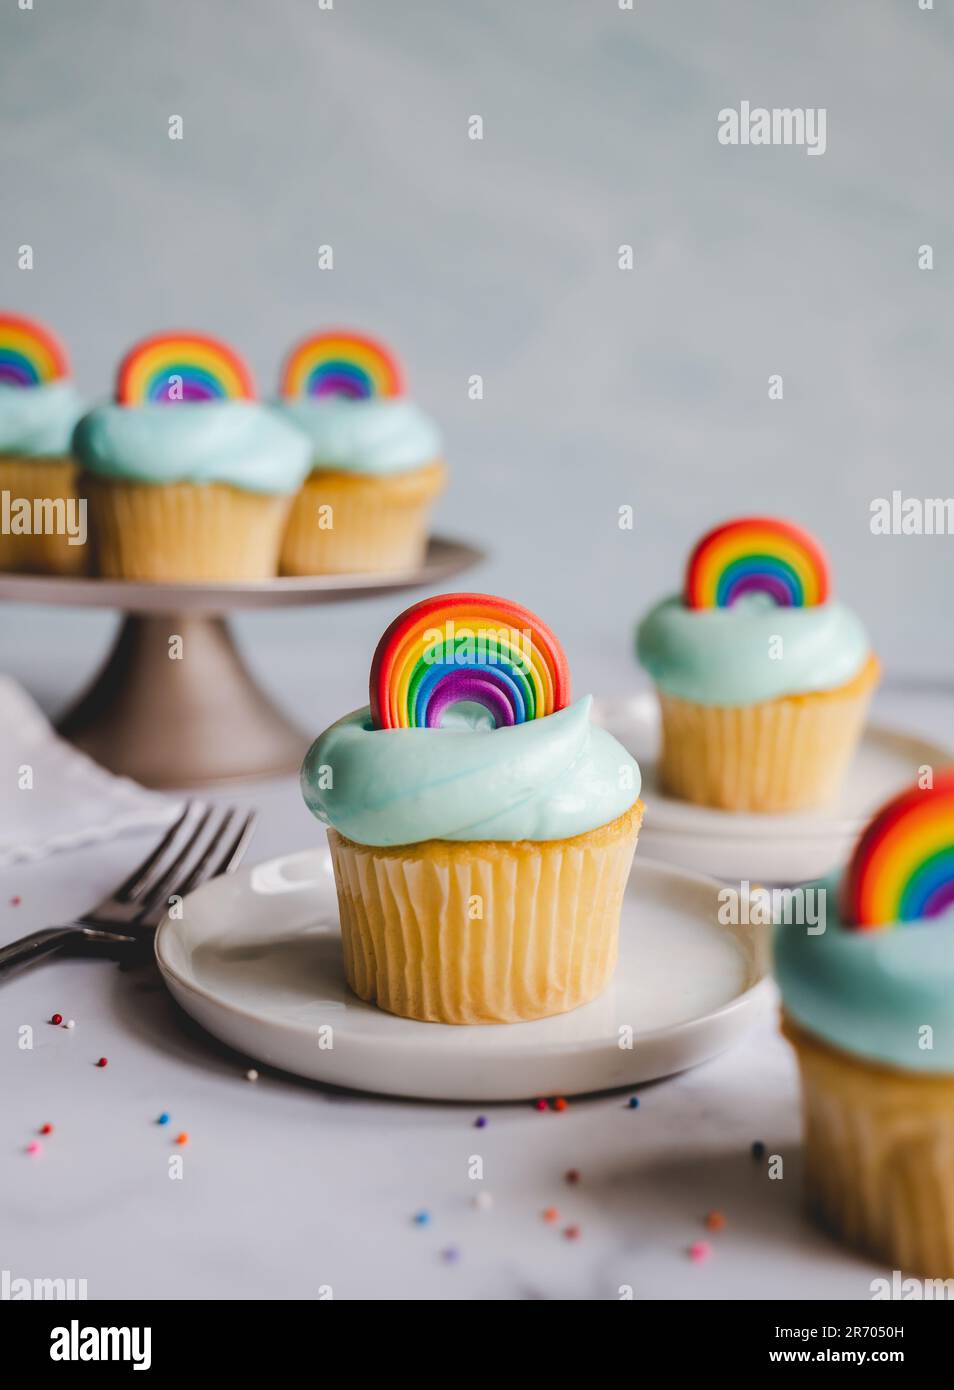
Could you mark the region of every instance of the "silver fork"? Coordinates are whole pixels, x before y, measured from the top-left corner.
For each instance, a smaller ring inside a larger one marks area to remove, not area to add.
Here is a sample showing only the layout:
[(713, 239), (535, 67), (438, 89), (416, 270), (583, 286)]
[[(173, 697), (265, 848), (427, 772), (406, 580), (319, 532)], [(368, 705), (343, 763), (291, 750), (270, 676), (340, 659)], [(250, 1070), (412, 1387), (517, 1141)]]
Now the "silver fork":
[(214, 807), (200, 802), (187, 802), (182, 812), (143, 862), (115, 889), (96, 906), (67, 925), (43, 929), (0, 948), (0, 977), (69, 945), (90, 950), (141, 943), (147, 940), (167, 912), (170, 897), (183, 897), (207, 879), (233, 872), (243, 857), (255, 828), (256, 814), (248, 811), (243, 818), (236, 807), (224, 807), (213, 819)]

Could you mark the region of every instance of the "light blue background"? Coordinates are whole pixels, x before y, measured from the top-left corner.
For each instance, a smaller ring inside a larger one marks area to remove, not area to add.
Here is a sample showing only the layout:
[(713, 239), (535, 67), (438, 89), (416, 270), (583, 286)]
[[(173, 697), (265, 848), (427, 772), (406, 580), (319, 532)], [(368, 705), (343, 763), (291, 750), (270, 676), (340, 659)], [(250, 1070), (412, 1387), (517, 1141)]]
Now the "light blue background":
[[(487, 542), (494, 559), (466, 582), (517, 598), (541, 612), (565, 639), (578, 690), (620, 691), (641, 680), (630, 659), (632, 621), (660, 593), (677, 587), (687, 547), (705, 526), (744, 509), (785, 513), (814, 529), (831, 551), (837, 592), (861, 611), (894, 673), (949, 674), (953, 537), (871, 537), (869, 501), (896, 488), (911, 496), (951, 495), (952, 231), (952, 22), (949, 6), (922, 13), (915, 0), (807, 0), (796, 7), (745, 0), (640, 0), (632, 13), (610, 0), (336, 0), (330, 13), (313, 0), (165, 0), (36, 0), (32, 13), (8, 0), (1, 16), (0, 303), (50, 321), (68, 340), (83, 388), (105, 395), (120, 352), (145, 331), (180, 325), (219, 333), (248, 355), (263, 390), (272, 389), (282, 351), (304, 330), (340, 320), (383, 335), (405, 359), (414, 394), (445, 426), (453, 483), (439, 510), (441, 529)], [(240, 629), (262, 674), (314, 729), (363, 699), (368, 659), (378, 634), (403, 599), (244, 618)], [(100, 657), (109, 620), (102, 615), (3, 608), (0, 619), (1, 664), (24, 675), (49, 706), (61, 704)], [(745, 100), (769, 106), (826, 106), (829, 150), (814, 159), (798, 148), (723, 148), (716, 139), (718, 110)], [(917, 247), (934, 244), (935, 270), (918, 272)], [(636, 270), (617, 270), (617, 247), (634, 245)], [(768, 401), (767, 377), (784, 375), (784, 402)], [(19, 244), (34, 246), (35, 270), (17, 270)], [(320, 244), (334, 246), (334, 272), (316, 268)], [(635, 531), (617, 529), (620, 505), (635, 507)], [(485, 379), (484, 401), (467, 399), (472, 372)], [(484, 118), (483, 142), (467, 139), (468, 116)], [(171, 114), (183, 116), (184, 140), (166, 138)]]

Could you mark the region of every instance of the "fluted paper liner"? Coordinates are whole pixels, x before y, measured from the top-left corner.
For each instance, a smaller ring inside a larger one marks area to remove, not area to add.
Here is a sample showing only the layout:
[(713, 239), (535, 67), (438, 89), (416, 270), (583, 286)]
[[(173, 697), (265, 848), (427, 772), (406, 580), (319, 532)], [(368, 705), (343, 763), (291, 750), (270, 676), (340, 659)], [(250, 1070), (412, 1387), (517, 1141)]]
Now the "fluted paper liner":
[(436, 461), (410, 471), (381, 478), (320, 469), (312, 473), (295, 499), (282, 547), (281, 573), (295, 575), (398, 571), (418, 568), (425, 557), (430, 508), (445, 483), (446, 469), (442, 462)]
[(659, 766), (660, 781), (668, 793), (691, 802), (730, 810), (762, 812), (789, 811), (824, 804), (835, 796), (857, 745), (880, 669), (873, 655), (855, 679), (833, 690), (800, 694), (744, 706), (701, 705), (658, 691), (662, 716), (662, 753)]
[[(70, 545), (67, 535), (56, 534), (16, 535), (0, 533), (0, 571), (72, 575), (85, 573), (89, 568), (91, 546), (88, 537), (85, 545)], [(67, 457), (31, 457), (10, 454), (0, 457), (0, 491), (8, 491), (12, 502), (17, 498), (52, 500), (79, 499), (78, 468), (72, 459)]]
[(136, 580), (174, 582), (222, 582), (257, 581), (276, 575), (282, 534), (291, 501), (289, 497), (249, 491), (218, 483), (175, 483), (143, 484), (83, 476), (82, 487), (89, 500), (98, 572), (103, 576)]
[(954, 1279), (954, 1075), (906, 1071), (859, 1058), (826, 1044), (783, 1014), (782, 1031), (794, 1046), (801, 1070), (806, 1162), (806, 1197), (812, 1213), (828, 1230), (848, 1244), (884, 1261), (887, 1267), (929, 1278)]
[(353, 992), (392, 1013), (419, 1020), (455, 1024), (482, 1024), (524, 1021), (566, 1012), (598, 996), (608, 985), (617, 960), (620, 909), (642, 817), (640, 802), (610, 823), (570, 839), (540, 842), (455, 842), (434, 840), (392, 848), (364, 847), (328, 829), (338, 895), (346, 973)]

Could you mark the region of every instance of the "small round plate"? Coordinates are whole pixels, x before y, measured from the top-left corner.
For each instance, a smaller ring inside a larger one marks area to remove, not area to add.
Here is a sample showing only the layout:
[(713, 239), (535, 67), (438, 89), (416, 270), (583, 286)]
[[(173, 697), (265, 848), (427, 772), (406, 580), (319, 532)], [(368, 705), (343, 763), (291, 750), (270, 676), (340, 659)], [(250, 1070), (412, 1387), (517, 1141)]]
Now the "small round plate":
[(524, 1024), (454, 1027), (397, 1018), (355, 998), (345, 982), (334, 879), (327, 849), (281, 858), (209, 883), (187, 897), (181, 917), (165, 919), (156, 935), (156, 957), (167, 984), (180, 1005), (208, 1031), (251, 1058), (310, 1079), (385, 1094), (457, 1101), (502, 1101), (630, 1086), (689, 1068), (723, 1051), (746, 1029), (767, 993), (765, 929), (720, 926), (716, 884), (704, 877), (636, 859), (622, 910), (620, 961), (613, 984), (602, 997), (569, 1014)]
[(920, 766), (938, 767), (954, 761), (953, 752), (900, 730), (878, 725), (868, 725), (846, 777), (839, 799), (827, 808), (793, 813), (763, 814), (727, 812), (682, 801), (660, 792), (656, 778), (656, 761), (660, 739), (658, 703), (649, 691), (626, 697), (594, 700), (593, 719), (616, 737), (639, 762), (642, 778), (641, 796), (647, 808), (639, 842), (648, 855), (722, 878), (792, 884), (818, 878), (844, 863), (864, 825), (883, 802), (916, 780)]

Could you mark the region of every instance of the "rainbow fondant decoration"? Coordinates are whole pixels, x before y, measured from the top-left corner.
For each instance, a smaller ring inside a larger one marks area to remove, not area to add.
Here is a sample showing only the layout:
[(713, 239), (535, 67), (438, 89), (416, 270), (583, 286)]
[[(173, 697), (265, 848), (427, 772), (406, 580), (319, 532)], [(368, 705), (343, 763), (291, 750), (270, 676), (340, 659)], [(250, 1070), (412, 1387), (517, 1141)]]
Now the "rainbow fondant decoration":
[(954, 906), (954, 767), (935, 775), (932, 788), (914, 788), (889, 801), (873, 818), (856, 846), (843, 880), (840, 913), (844, 925), (862, 930), (882, 928), (936, 916)]
[(18, 388), (32, 388), (46, 384), (69, 375), (69, 365), (65, 351), (52, 333), (34, 321), (18, 315), (0, 313), (0, 383)]
[(768, 594), (779, 606), (805, 607), (819, 605), (828, 597), (829, 587), (827, 560), (819, 545), (808, 533), (788, 522), (774, 518), (755, 516), (733, 520), (710, 531), (695, 546), (687, 565), (684, 599), (687, 606), (694, 609), (729, 607), (743, 595), (755, 592)]
[(234, 399), (254, 399), (255, 392), (249, 371), (237, 354), (225, 344), (211, 337), (190, 333), (169, 333), (152, 336), (135, 345), (121, 362), (117, 378), (116, 399), (121, 405), (172, 404)]
[(343, 330), (331, 330), (307, 338), (292, 349), (284, 364), (280, 385), (281, 394), (286, 397), (320, 397), (338, 396), (357, 400), (401, 395), (403, 388), (401, 370), (394, 356), (382, 345), (371, 338)]
[(513, 602), (484, 594), (460, 593), (436, 596), (413, 605), (395, 619), (382, 636), (373, 657), (370, 680), (370, 702), (373, 725), (378, 729), (439, 727), (448, 706), (465, 701), (482, 705), (492, 716), (496, 728), (541, 718), (566, 707), (571, 696), (567, 661), (556, 637), (537, 616)]

